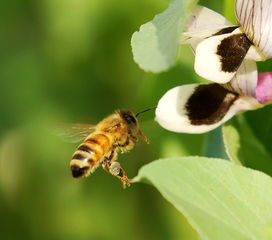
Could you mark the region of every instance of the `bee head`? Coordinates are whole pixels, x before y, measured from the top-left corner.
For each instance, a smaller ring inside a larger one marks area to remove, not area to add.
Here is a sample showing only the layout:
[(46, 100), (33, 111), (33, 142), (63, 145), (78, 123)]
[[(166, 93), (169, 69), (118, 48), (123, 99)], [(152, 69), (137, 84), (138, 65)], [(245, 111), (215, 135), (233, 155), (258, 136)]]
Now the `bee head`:
[(120, 113), (121, 116), (125, 122), (129, 125), (137, 125), (137, 119), (134, 114), (130, 111), (126, 110), (121, 110)]
[(138, 113), (135, 116), (131, 111), (125, 110), (120, 110), (119, 113), (121, 117), (127, 125), (129, 129), (129, 132), (133, 135), (137, 136), (137, 135), (142, 137), (146, 143), (149, 143), (149, 141), (145, 135), (143, 134), (139, 128), (137, 117), (140, 114), (154, 108), (154, 107), (149, 109)]

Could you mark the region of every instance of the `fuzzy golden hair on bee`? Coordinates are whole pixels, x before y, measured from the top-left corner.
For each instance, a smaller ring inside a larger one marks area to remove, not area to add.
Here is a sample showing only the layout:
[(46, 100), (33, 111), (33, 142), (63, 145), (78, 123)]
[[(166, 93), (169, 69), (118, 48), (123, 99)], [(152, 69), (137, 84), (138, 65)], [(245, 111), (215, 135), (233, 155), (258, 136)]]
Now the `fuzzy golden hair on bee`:
[(78, 124), (74, 125), (73, 133), (76, 137), (76, 130), (81, 135), (85, 137), (82, 143), (77, 148), (70, 163), (70, 169), (74, 178), (79, 178), (86, 177), (95, 171), (95, 169), (101, 165), (103, 169), (119, 179), (123, 184), (124, 188), (129, 187), (131, 183), (120, 163), (116, 161), (119, 152), (127, 152), (133, 149), (140, 136), (146, 143), (149, 143), (148, 138), (141, 132), (137, 118), (140, 113), (147, 111), (147, 110), (140, 112), (135, 115), (132, 111), (126, 110), (117, 110), (112, 114), (103, 119), (96, 125), (82, 125)]

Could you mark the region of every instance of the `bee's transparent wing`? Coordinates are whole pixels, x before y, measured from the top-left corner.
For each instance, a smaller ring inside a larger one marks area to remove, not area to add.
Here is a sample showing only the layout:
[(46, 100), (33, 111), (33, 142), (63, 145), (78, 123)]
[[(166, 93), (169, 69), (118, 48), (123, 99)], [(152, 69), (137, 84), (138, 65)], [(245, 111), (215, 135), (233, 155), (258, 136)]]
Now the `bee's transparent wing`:
[(64, 140), (68, 142), (70, 142), (74, 143), (79, 142), (83, 140), (90, 134), (95, 130), (95, 125), (87, 124), (58, 124), (51, 127), (51, 131), (54, 135), (58, 136)]

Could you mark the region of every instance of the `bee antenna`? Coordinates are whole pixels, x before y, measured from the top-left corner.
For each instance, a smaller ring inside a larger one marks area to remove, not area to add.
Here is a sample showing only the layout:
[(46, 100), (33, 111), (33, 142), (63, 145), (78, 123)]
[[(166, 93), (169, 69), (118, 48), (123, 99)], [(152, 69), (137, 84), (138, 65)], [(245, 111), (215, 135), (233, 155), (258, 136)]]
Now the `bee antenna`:
[(155, 107), (151, 107), (142, 111), (138, 112), (135, 116), (137, 117), (141, 114), (143, 113), (151, 110), (157, 108), (157, 106), (153, 106)]

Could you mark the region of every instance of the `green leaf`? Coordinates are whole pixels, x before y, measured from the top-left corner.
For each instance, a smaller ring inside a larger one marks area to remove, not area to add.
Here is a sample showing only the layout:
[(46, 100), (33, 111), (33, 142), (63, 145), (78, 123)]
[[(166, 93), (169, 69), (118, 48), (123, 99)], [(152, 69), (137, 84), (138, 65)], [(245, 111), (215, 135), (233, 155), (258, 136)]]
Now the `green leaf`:
[(204, 146), (204, 156), (214, 158), (219, 158), (228, 159), (228, 157), (226, 153), (222, 135), (222, 131), (221, 127), (219, 127), (208, 133), (206, 139)]
[(167, 200), (186, 216), (191, 224), (199, 234), (201, 239), (206, 240), (252, 240), (269, 239), (269, 231), (266, 227), (271, 226), (272, 218), (272, 179), (268, 176), (261, 172), (245, 168), (231, 162), (218, 159), (212, 159), (201, 157), (182, 157), (182, 158), (159, 160), (153, 162), (143, 167), (134, 181), (148, 182), (155, 186)]
[(165, 11), (160, 14), (156, 15), (153, 20), (141, 26), (139, 32), (135, 32), (132, 37), (131, 44), (135, 62), (139, 64), (139, 65), (143, 70), (155, 72), (160, 72), (166, 70), (173, 65), (176, 59), (178, 53), (179, 45), (179, 41), (180, 35), (193, 8), (196, 4), (198, 0), (173, 0)]
[(256, 137), (252, 131), (248, 124), (245, 120), (243, 116), (238, 116), (227, 123), (223, 127), (223, 137), (226, 151), (230, 159), (234, 162), (239, 164), (262, 171), (272, 176), (272, 167), (271, 165), (272, 161), (270, 156), (263, 145), (261, 143)]

